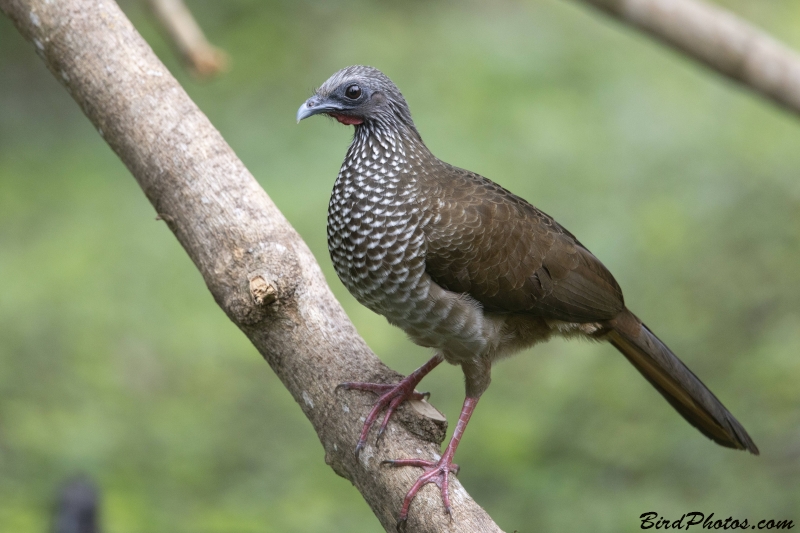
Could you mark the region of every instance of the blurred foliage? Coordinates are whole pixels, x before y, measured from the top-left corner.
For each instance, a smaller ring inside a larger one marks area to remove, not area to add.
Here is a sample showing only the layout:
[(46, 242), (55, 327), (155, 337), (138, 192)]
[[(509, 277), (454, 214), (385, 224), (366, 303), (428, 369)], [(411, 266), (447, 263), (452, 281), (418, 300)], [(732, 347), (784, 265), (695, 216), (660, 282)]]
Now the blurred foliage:
[[(203, 86), (187, 76), (139, 2), (123, 2), (124, 10), (311, 246), (342, 304), (370, 345), (392, 367), (408, 373), (429, 355), (350, 297), (335, 277), (327, 256), (324, 227), (328, 194), (351, 136), (345, 127), (319, 118), (295, 125), (297, 106), (335, 70), (352, 63), (372, 64), (392, 76), (409, 101), (421, 133), (435, 154), (450, 162), (485, 174), (556, 217), (604, 261), (625, 289), (628, 304), (692, 367), (745, 425), (763, 452), (759, 458), (717, 447), (684, 422), (610, 345), (555, 341), (499, 364), (458, 453), (463, 484), (506, 531), (638, 531), (638, 515), (651, 510), (673, 519), (692, 510), (751, 519), (800, 517), (800, 122), (677, 54), (581, 5), (559, 0), (459, 2), (197, 0), (189, 3), (212, 42), (229, 52), (234, 66), (228, 74)], [(45, 532), (54, 489), (68, 476), (80, 471), (94, 477), (102, 491), (104, 522), (109, 533), (368, 532), (380, 529), (358, 493), (324, 464), (322, 448), (298, 407), (261, 358), (213, 302), (196, 270), (124, 168), (6, 18), (0, 17), (0, 532)], [(800, 49), (800, 6), (792, 0), (728, 0), (723, 4)], [(424, 384), (438, 407), (454, 419), (464, 396), (459, 369), (439, 368)]]

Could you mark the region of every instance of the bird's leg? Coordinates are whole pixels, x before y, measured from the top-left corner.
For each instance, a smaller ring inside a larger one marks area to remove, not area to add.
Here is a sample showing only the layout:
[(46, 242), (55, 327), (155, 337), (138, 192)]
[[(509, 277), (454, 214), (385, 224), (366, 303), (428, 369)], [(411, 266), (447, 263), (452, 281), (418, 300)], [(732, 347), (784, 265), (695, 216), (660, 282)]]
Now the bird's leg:
[(451, 508), (449, 496), (449, 477), (451, 473), (457, 475), (460, 468), (453, 461), (456, 450), (477, 403), (479, 398), (467, 396), (465, 400), (453, 435), (441, 458), (437, 462), (418, 459), (407, 459), (387, 460), (382, 462), (395, 467), (408, 466), (422, 467), (424, 471), (410, 489), (405, 498), (398, 519), (398, 530), (402, 529), (407, 520), (410, 505), (417, 493), (425, 484), (434, 483), (439, 487), (446, 512), (451, 516)]
[(444, 360), (442, 354), (437, 354), (423, 365), (396, 384), (388, 384), (353, 382), (342, 383), (336, 387), (348, 390), (359, 390), (372, 392), (380, 396), (373, 406), (366, 418), (355, 451), (356, 457), (365, 445), (370, 429), (381, 412), (385, 407), (386, 413), (378, 432), (378, 440), (385, 430), (391, 415), (401, 403), (409, 399), (420, 400), (427, 397), (427, 393), (420, 393), (415, 391), (415, 387), (422, 379), (426, 375)]

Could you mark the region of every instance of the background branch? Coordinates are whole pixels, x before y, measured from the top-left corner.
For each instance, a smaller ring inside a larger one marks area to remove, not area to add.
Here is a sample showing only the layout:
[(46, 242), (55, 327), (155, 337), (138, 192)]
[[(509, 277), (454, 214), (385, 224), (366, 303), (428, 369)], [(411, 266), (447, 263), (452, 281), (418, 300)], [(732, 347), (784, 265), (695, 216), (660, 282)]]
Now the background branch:
[[(203, 276), (215, 300), (258, 349), (294, 397), (314, 427), (325, 450), (325, 462), (356, 486), (384, 527), (392, 532), (402, 499), (417, 473), (411, 469), (393, 469), (379, 466), (382, 459), (415, 456), (433, 458), (445, 433), (440, 415), (423, 416), (406, 406), (399, 421), (390, 423), (388, 435), (380, 449), (368, 444), (357, 461), (352, 452), (369, 402), (365, 395), (334, 391), (335, 384), (345, 381), (389, 381), (399, 377), (378, 360), (359, 336), (328, 288), (311, 252), (219, 134), (158, 59), (112, 0), (0, 0), (0, 6), (78, 103), (99, 132), (132, 173), (163, 221), (170, 227)], [(451, 488), (455, 520), (449, 523), (436, 488), (428, 486), (415, 500), (408, 526), (410, 531), (500, 531), (488, 516), (456, 481)]]
[(696, 0), (582, 0), (660, 40), (767, 98), (796, 113), (800, 113), (800, 55), (749, 23), (721, 8)]
[(227, 54), (209, 42), (191, 12), (182, 0), (146, 0), (148, 4), (163, 28), (167, 36), (180, 55), (192, 74), (199, 78), (209, 78), (214, 76), (227, 68), (228, 64)]

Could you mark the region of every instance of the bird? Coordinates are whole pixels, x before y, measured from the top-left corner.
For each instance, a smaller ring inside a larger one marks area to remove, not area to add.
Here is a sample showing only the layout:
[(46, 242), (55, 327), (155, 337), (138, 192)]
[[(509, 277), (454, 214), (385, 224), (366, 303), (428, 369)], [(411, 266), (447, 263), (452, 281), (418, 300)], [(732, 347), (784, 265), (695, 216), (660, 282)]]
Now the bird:
[(414, 125), (408, 104), (395, 84), (380, 69), (356, 64), (335, 72), (298, 108), (297, 122), (315, 115), (326, 115), (354, 128), (353, 138), (334, 184), (327, 215), (327, 243), (336, 274), (356, 300), (404, 331), (415, 344), (435, 350), (433, 358), (396, 384), (346, 382), (340, 388), (373, 392), (379, 396), (366, 418), (354, 452), (358, 455), (380, 414), (386, 411), (377, 434), (380, 439), (393, 412), (406, 400), (423, 398), (415, 389), (420, 380), (443, 361), (462, 367), (465, 380), (465, 400), (452, 437), (439, 460), (396, 459), (385, 462), (393, 467), (417, 466), (424, 471), (407, 492), (398, 516), (398, 529), (407, 521), (411, 503), (422, 485), (437, 483), (446, 513), (452, 516), (448, 480), (459, 471), (453, 458), (478, 401), (490, 384), (492, 362), (555, 337), (582, 338), (608, 342), (620, 351), (681, 416), (708, 438), (725, 447), (760, 453), (745, 429), (690, 369), (625, 305), (621, 288), (606, 267), (569, 231), (527, 201), (481, 175), (448, 164), (431, 153)]

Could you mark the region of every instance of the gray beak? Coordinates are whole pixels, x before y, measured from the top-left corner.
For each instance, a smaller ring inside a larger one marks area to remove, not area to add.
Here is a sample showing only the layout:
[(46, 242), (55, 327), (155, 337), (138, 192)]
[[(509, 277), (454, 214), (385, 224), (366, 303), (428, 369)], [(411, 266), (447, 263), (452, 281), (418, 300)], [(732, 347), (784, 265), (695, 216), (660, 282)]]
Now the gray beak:
[(330, 103), (326, 102), (315, 95), (304, 102), (297, 111), (297, 123), (304, 119), (317, 114), (325, 113), (339, 110), (338, 106), (331, 105)]

